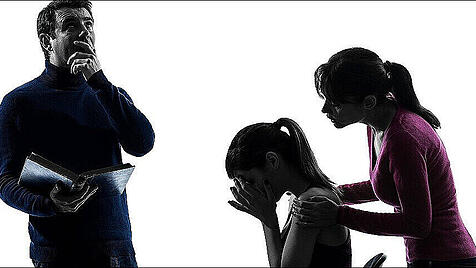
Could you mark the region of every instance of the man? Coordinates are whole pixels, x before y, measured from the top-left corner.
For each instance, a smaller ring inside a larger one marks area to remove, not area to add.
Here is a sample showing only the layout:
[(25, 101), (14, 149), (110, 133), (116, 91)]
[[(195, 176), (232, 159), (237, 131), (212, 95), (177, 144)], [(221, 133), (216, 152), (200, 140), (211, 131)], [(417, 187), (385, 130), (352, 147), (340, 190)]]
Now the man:
[(121, 164), (121, 146), (126, 152), (135, 156), (142, 156), (152, 149), (154, 141), (154, 132), (148, 120), (134, 105), (131, 99), (123, 89), (116, 87), (109, 82), (101, 69), (94, 46), (94, 22), (89, 1), (53, 1), (39, 13), (37, 24), (38, 37), (45, 56), (45, 70), (40, 76), (8, 93), (0, 104), (0, 198), (9, 205), (29, 214), (30, 255), (36, 267), (136, 267), (135, 254), (131, 240), (131, 228), (129, 219), (126, 193), (114, 196), (101, 196), (93, 186), (79, 184), (76, 191), (69, 192), (58, 185), (48, 193), (35, 192), (18, 184), (18, 179), (25, 159), (32, 151), (76, 173)]

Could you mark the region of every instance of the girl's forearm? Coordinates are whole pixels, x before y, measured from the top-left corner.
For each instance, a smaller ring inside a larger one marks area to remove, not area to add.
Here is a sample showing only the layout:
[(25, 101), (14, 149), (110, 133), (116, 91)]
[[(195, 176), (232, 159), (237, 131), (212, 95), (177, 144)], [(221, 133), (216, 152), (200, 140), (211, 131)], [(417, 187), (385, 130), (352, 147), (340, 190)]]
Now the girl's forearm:
[(271, 267), (279, 267), (281, 263), (281, 258), (283, 250), (283, 245), (281, 240), (280, 233), (279, 229), (272, 229), (268, 227), (264, 224), (262, 224), (265, 237), (266, 244), (268, 257), (268, 260)]

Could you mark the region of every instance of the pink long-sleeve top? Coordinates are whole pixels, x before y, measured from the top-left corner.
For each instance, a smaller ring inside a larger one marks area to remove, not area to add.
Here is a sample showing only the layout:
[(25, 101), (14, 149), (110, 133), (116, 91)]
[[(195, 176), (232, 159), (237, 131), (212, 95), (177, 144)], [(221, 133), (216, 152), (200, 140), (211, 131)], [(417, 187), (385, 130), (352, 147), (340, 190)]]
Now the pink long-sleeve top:
[(403, 236), (406, 248), (406, 258), (409, 263), (418, 260), (453, 260), (470, 258), (476, 256), (476, 247), (471, 237), (463, 223), (458, 210), (455, 188), (450, 165), (444, 145), (435, 131), (422, 117), (399, 107), (390, 125), (385, 131), (379, 157), (374, 154), (372, 132), (370, 128), (367, 129), (370, 159), (370, 181), (341, 186), (346, 204), (356, 204), (371, 201), (379, 200), (394, 207), (394, 213), (378, 213), (359, 210), (346, 205), (338, 207), (338, 223), (358, 231), (378, 235)]

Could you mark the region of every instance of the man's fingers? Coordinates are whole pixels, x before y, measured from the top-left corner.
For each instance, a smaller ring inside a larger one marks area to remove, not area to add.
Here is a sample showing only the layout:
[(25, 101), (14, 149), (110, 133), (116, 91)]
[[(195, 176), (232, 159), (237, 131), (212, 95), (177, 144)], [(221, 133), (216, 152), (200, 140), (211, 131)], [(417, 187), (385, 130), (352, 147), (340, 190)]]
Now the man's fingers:
[(75, 52), (68, 58), (67, 63), (67, 64), (71, 64), (75, 59), (94, 59), (94, 55), (92, 54), (81, 52)]
[(64, 206), (77, 206), (75, 205), (84, 201), (82, 200), (87, 200), (90, 196), (96, 192), (98, 188), (97, 186), (93, 186), (87, 185), (87, 186), (80, 190), (80, 191), (72, 193), (71, 192), (65, 193), (58, 191), (55, 189), (51, 191), (50, 195), (52, 199), (54, 199), (55, 203), (60, 204)]
[(77, 192), (81, 190), (82, 190), (85, 185), (87, 181), (87, 178), (80, 177), (77, 181), (73, 183), (72, 187), (72, 191)]
[(87, 65), (88, 65), (87, 63), (84, 63), (80, 64), (72, 65), (71, 69), (73, 74), (77, 74), (81, 71), (85, 69), (87, 69)]
[(76, 59), (72, 61), (70, 66), (71, 72), (71, 73), (76, 74), (84, 69), (88, 68), (88, 64), (89, 65), (93, 63), (93, 60), (89, 58), (85, 59)]
[(81, 41), (74, 41), (73, 44), (78, 46), (84, 49), (88, 52), (94, 54), (95, 54), (95, 50), (89, 43)]
[(60, 186), (57, 184), (55, 184), (55, 185), (51, 191), (51, 194), (55, 194), (59, 192), (60, 190)]
[(80, 200), (75, 206), (74, 204), (74, 212), (75, 212), (88, 200), (97, 192), (98, 188), (98, 186), (89, 186), (88, 184), (88, 189)]

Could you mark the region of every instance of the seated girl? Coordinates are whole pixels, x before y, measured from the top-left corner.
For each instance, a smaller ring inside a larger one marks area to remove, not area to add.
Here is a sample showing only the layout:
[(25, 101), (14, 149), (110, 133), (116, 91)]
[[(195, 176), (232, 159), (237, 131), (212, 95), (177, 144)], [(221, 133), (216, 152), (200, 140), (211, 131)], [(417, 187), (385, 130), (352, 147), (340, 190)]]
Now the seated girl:
[[(289, 192), (300, 200), (306, 200), (315, 195), (325, 196), (341, 205), (340, 193), (333, 183), (319, 168), (305, 136), (298, 124), (290, 119), (282, 118), (273, 123), (259, 123), (248, 126), (239, 131), (231, 143), (226, 158), (226, 170), (229, 177), (234, 180), (235, 186), (230, 188), (236, 200), (228, 203), (238, 210), (248, 213), (262, 222), (267, 249), (269, 263), (271, 267), (282, 266), (351, 267), (351, 246), (349, 230), (345, 227), (337, 224), (321, 228), (296, 224), (297, 219), (290, 213), (281, 234), (276, 211), (276, 204), (284, 193)], [(282, 127), (286, 128), (289, 134), (281, 130)]]

